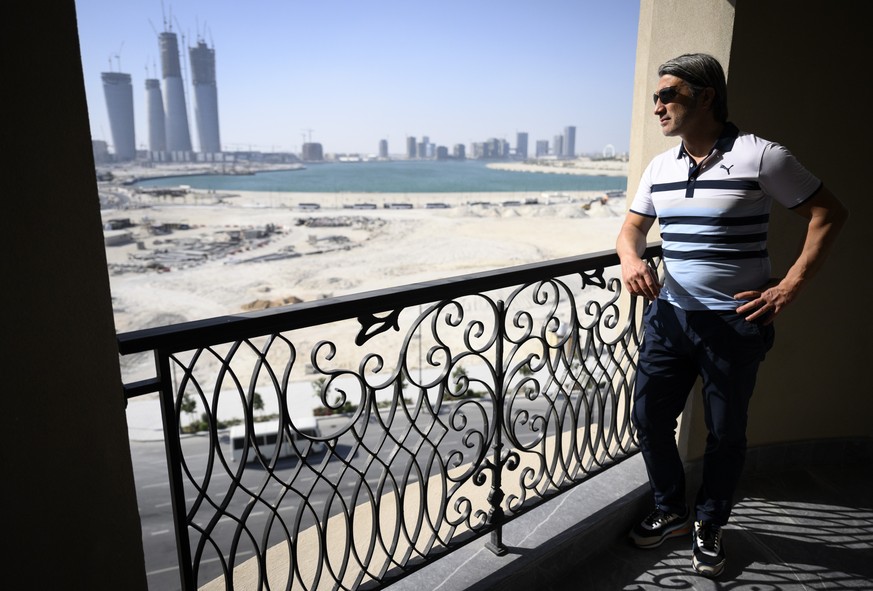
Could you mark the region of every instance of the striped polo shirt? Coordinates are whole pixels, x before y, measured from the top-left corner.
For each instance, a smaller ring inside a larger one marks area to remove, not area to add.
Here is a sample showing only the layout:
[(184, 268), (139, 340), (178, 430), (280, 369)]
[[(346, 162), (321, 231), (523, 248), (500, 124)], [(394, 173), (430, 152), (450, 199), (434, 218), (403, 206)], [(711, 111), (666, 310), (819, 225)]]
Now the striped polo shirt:
[(772, 276), (767, 248), (767, 238), (771, 205), (774, 199), (788, 208), (796, 207), (812, 196), (821, 185), (820, 180), (807, 171), (785, 147), (741, 131), (728, 122), (722, 135), (706, 158), (698, 166), (680, 145), (654, 158), (644, 172), (631, 208), (632, 212), (659, 220), (665, 270), (664, 284), (660, 297), (685, 310), (735, 310), (739, 304), (733, 297), (736, 293), (761, 287)]

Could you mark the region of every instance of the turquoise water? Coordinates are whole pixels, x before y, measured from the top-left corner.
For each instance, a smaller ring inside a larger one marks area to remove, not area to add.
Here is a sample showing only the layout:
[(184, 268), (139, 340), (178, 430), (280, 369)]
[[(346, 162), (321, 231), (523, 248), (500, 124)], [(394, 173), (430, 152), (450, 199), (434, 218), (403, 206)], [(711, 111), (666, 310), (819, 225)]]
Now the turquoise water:
[(390, 193), (491, 192), (626, 190), (627, 180), (624, 176), (615, 177), (504, 171), (487, 168), (483, 161), (407, 161), (307, 164), (304, 170), (259, 172), (253, 175), (206, 175), (169, 177), (139, 181), (138, 186), (176, 186), (184, 184), (198, 189), (332, 193), (345, 192)]

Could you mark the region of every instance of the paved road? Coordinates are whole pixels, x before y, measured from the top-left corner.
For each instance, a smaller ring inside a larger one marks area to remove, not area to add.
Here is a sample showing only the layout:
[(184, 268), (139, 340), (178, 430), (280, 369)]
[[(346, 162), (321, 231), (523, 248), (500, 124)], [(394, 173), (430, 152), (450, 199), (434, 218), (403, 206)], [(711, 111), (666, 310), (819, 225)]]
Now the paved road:
[[(131, 442), (149, 588), (162, 591), (173, 591), (180, 588), (175, 536), (169, 490), (164, 444), (162, 440)], [(301, 505), (299, 498), (280, 483), (293, 483), (293, 491), (306, 491), (312, 510), (322, 515), (327, 500), (335, 499), (327, 513), (334, 514), (341, 510), (335, 501), (337, 493), (347, 500), (354, 489), (354, 480), (342, 476), (346, 464), (323, 453), (309, 455), (310, 465), (328, 459), (322, 466), (323, 478), (309, 470), (302, 470), (299, 458), (280, 459), (275, 479), (265, 478), (266, 472), (256, 463), (248, 463), (243, 473), (242, 484), (262, 490), (260, 497), (275, 502), (284, 492), (285, 498), (279, 505), (279, 516), (286, 521), (292, 521)], [(396, 454), (397, 446), (372, 419), (367, 425), (360, 425), (357, 436), (364, 445), (352, 454), (355, 437), (344, 436), (335, 447), (338, 454), (366, 473), (371, 489), (375, 491), (381, 469), (366, 470), (367, 462), (372, 460), (370, 450), (381, 459), (391, 458), (391, 469), (394, 474), (403, 474), (412, 456), (408, 453)], [(427, 455), (430, 449), (427, 445), (416, 447), (425, 437), (434, 442), (443, 433), (441, 449), (467, 449), (462, 442), (463, 433), (482, 430), (483, 421), (478, 412), (468, 412), (463, 432), (437, 427), (434, 431), (410, 434), (408, 422), (395, 418), (391, 431), (393, 437), (404, 442), (405, 449), (422, 449), (420, 457)], [(205, 435), (182, 438), (182, 452), (195, 479), (202, 480), (209, 454), (209, 440)], [(222, 469), (216, 469), (209, 483), (209, 491), (219, 499), (226, 497), (233, 479)], [(203, 584), (222, 574), (219, 560), (207, 552), (202, 560), (198, 583)], [(262, 509), (256, 503), (245, 523), (260, 536), (272, 514), (266, 507)], [(240, 515), (253, 498), (239, 490), (227, 499), (229, 514)], [(216, 539), (229, 540), (237, 530), (235, 521), (227, 517), (218, 521), (214, 535)], [(325, 436), (344, 431), (348, 418), (327, 418), (318, 421)], [(244, 560), (255, 554), (243, 544), (236, 556)], [(196, 492), (192, 487), (185, 495), (188, 510), (196, 498)], [(449, 412), (443, 412), (439, 418), (444, 422), (449, 420)], [(227, 438), (224, 434), (221, 445), (227, 454)], [(214, 510), (208, 506), (203, 514), (212, 515)], [(230, 464), (231, 470), (239, 469), (238, 464)], [(538, 436), (533, 432), (529, 432), (529, 437)]]
[[(131, 442), (149, 589), (168, 591), (180, 588), (174, 529), (164, 446), (163, 441)], [(335, 499), (335, 489), (346, 499), (354, 488), (352, 478), (341, 478), (346, 464), (340, 461), (328, 461), (321, 476), (307, 470), (299, 470), (300, 461), (296, 458), (280, 459), (275, 479), (265, 479), (266, 472), (255, 462), (247, 463), (242, 482), (253, 489), (263, 489), (262, 497), (273, 501), (284, 492), (288, 496), (280, 505), (279, 513), (283, 520), (292, 521), (301, 504), (277, 482), (293, 482), (295, 490), (310, 491), (307, 497), (313, 511), (321, 513), (328, 499)], [(200, 481), (209, 455), (208, 439), (205, 435), (182, 438), (183, 454), (195, 477)], [(381, 449), (379, 457), (391, 457), (396, 445), (378, 446), (384, 435), (380, 430), (370, 427), (362, 438), (364, 445), (372, 450)], [(218, 491), (218, 498), (223, 498), (233, 481), (223, 469), (217, 469), (209, 483), (209, 491)], [(261, 533), (272, 513), (255, 505), (246, 523), (252, 532)], [(218, 558), (208, 558), (201, 561), (200, 585), (218, 576), (222, 573)], [(252, 497), (238, 490), (229, 500), (228, 512), (237, 515), (241, 514)], [(228, 539), (238, 530), (233, 519), (222, 518), (215, 531), (215, 538)], [(351, 438), (349, 445), (339, 444), (336, 450), (341, 454), (348, 454), (356, 465), (365, 462), (368, 453), (363, 449), (352, 455)], [(411, 458), (408, 454), (398, 454), (392, 463), (392, 470), (395, 474), (402, 473)], [(334, 419), (320, 420), (322, 432), (329, 436), (341, 421)], [(450, 431), (442, 444), (460, 447), (460, 435)], [(391, 430), (399, 439), (405, 433), (407, 422), (398, 422)], [(374, 491), (378, 483), (378, 470), (369, 470), (367, 480)], [(319, 463), (326, 458), (323, 453), (309, 455), (311, 463)], [(196, 498), (196, 491), (192, 488), (186, 499), (189, 508)], [(237, 553), (238, 558), (245, 559), (255, 554), (244, 549)], [(334, 514), (342, 510), (335, 502), (328, 512)], [(231, 469), (237, 469), (239, 465), (231, 464)], [(415, 482), (414, 475), (408, 481)]]

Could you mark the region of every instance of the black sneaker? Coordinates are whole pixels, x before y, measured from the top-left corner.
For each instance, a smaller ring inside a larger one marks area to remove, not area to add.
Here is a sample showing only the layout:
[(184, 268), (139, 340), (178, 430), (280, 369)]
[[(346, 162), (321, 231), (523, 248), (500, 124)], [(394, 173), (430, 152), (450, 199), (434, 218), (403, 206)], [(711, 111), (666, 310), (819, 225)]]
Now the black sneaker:
[(638, 548), (653, 548), (661, 545), (665, 539), (688, 534), (691, 530), (690, 514), (687, 508), (682, 514), (670, 513), (656, 509), (640, 523), (634, 527), (630, 533), (630, 539)]
[(694, 525), (692, 566), (698, 574), (708, 577), (717, 577), (724, 569), (726, 559), (722, 539), (721, 527), (705, 521), (696, 521)]

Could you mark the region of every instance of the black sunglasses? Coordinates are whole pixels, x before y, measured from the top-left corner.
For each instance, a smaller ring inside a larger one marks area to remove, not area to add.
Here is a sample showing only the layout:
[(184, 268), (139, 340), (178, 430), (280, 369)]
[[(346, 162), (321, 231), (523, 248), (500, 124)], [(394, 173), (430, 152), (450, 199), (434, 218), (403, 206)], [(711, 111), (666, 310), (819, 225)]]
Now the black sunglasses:
[(662, 104), (668, 104), (674, 100), (679, 93), (674, 86), (669, 86), (671, 87), (666, 87), (659, 90), (653, 94), (653, 104), (657, 105), (658, 101), (660, 100)]

